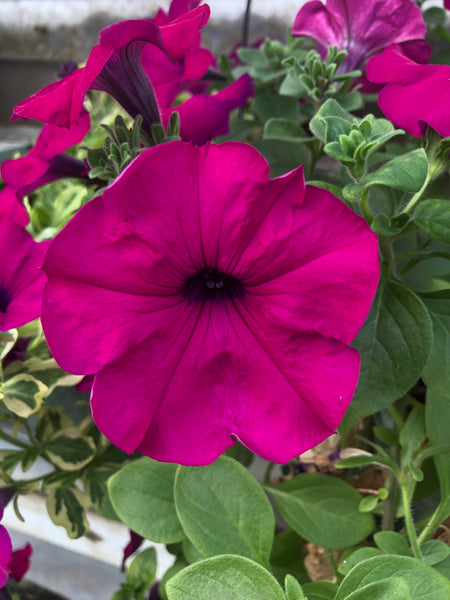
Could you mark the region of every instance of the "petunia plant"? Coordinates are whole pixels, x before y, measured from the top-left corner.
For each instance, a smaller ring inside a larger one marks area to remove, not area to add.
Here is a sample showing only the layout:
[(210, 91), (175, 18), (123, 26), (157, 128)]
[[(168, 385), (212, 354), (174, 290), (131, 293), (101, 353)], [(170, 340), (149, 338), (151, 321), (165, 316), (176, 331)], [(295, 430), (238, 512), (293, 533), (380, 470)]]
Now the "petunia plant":
[[(4, 185), (0, 193), (0, 439), (0, 484), (20, 516), (21, 495), (40, 491), (45, 494), (48, 517), (73, 539), (88, 533), (90, 509), (126, 524), (132, 540), (124, 539), (124, 581), (111, 600), (423, 600), (447, 600), (450, 596), (450, 373), (450, 198), (450, 97), (446, 18), (447, 5), (429, 8), (416, 1), (309, 0), (301, 6), (285, 40), (244, 41), (227, 56), (216, 57), (201, 42), (211, 9), (201, 0), (174, 0), (152, 18), (119, 22), (103, 29), (84, 66), (72, 65), (55, 81), (14, 107), (12, 119), (39, 119), (44, 125), (34, 147), (0, 166)], [(9, 585), (11, 546), (6, 529), (1, 528), (1, 584)], [(174, 562), (164, 574), (158, 567), (158, 552), (141, 541), (166, 545)], [(27, 472), (38, 459), (47, 468), (33, 478)]]

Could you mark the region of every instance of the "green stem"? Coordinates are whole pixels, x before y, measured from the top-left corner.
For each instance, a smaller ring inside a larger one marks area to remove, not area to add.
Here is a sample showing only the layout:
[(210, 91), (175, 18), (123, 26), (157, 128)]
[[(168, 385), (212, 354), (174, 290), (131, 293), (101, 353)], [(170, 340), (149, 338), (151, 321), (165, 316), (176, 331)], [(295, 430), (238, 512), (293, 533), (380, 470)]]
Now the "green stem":
[(277, 463), (270, 462), (267, 466), (264, 476), (264, 484), (266, 485), (270, 485), (271, 482), (270, 479), (272, 471), (274, 468), (276, 464)]
[(407, 481), (403, 479), (400, 483), (401, 494), (403, 503), (404, 513), (406, 527), (410, 541), (414, 556), (421, 560), (422, 558), (418, 542), (412, 517), (411, 508), (409, 498)]
[(339, 572), (338, 569), (338, 565), (334, 556), (331, 550), (325, 549), (325, 552), (330, 566), (338, 582), (341, 582), (343, 578)]
[(23, 442), (22, 442), (15, 438), (5, 433), (4, 431), (0, 430), (0, 438), (6, 441), (24, 449), (29, 449), (30, 447), (29, 445)]
[(429, 520), (427, 524), (420, 534), (418, 538), (419, 545), (426, 541), (429, 536), (432, 535), (437, 528), (441, 523), (445, 517), (445, 513), (443, 516), (442, 505), (441, 503), (434, 512)]
[(387, 407), (388, 411), (391, 415), (398, 429), (401, 430), (404, 425), (404, 421), (398, 410), (392, 405), (391, 405)]
[[(396, 476), (389, 468), (386, 473), (385, 486), (388, 491), (388, 498), (384, 502), (381, 529), (384, 531), (393, 530), (397, 504), (397, 499)], [(398, 450), (396, 447), (394, 450), (398, 455)]]
[(428, 169), (426, 178), (425, 179), (424, 183), (418, 192), (415, 193), (403, 211), (404, 212), (410, 212), (413, 207), (414, 207), (425, 191), (429, 184), (431, 180), (431, 176), (430, 169)]
[(369, 190), (366, 190), (363, 194), (360, 201), (360, 204), (363, 215), (369, 225), (371, 225), (373, 221), (373, 215), (370, 209), (368, 200)]

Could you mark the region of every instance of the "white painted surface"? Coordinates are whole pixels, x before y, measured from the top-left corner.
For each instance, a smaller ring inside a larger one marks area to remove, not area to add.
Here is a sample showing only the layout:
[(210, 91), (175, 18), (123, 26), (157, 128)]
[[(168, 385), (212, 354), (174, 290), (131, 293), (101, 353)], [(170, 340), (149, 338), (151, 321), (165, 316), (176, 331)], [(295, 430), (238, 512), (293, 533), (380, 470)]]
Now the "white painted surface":
[[(0, 0), (0, 6), (1, 10), (0, 23), (29, 28), (37, 25), (48, 24), (53, 27), (68, 23), (73, 25), (84, 20), (94, 13), (105, 12), (123, 19), (154, 15), (159, 6), (166, 10), (170, 4), (169, 0), (24, 0)], [(305, 0), (252, 0), (252, 12), (261, 16), (292, 20)], [(208, 0), (206, 3), (211, 7), (211, 20), (226, 18), (235, 20), (244, 12), (246, 7), (246, 0)]]

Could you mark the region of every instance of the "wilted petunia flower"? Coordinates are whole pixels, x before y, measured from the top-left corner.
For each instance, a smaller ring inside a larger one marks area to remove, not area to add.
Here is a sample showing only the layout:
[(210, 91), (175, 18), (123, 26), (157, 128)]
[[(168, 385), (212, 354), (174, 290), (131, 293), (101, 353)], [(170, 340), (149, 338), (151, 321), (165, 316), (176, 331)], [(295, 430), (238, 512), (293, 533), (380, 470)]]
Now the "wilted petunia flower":
[(92, 49), (85, 67), (76, 70), (59, 81), (49, 84), (37, 93), (22, 101), (14, 108), (12, 120), (20, 118), (32, 118), (64, 127), (69, 127), (79, 120), (85, 95), (91, 89), (106, 91), (134, 118), (140, 113), (144, 119), (143, 129), (151, 135), (151, 124), (160, 122), (159, 113), (152, 86), (142, 67), (140, 60), (141, 53), (146, 44), (153, 44), (172, 59), (180, 58), (189, 48), (199, 28), (205, 25), (209, 17), (209, 6), (201, 6), (173, 21), (165, 27), (159, 27), (149, 19), (131, 20), (122, 21), (111, 25), (100, 31), (99, 44)]
[(55, 180), (68, 177), (87, 177), (87, 169), (85, 163), (64, 152), (81, 141), (89, 130), (90, 126), (90, 118), (88, 113), (83, 107), (78, 124), (74, 124), (68, 129), (49, 124), (44, 125), (33, 147), (26, 155), (19, 158), (4, 161), (1, 166), (1, 176), (7, 186), (0, 193), (0, 216), (9, 214), (10, 218), (19, 224), (26, 225), (30, 219), (22, 204), (23, 197), (35, 190)]
[[(427, 62), (432, 51), (424, 41), (426, 33), (426, 26), (420, 9), (413, 0), (365, 0), (327, 0), (325, 5), (318, 0), (312, 0), (305, 3), (297, 14), (291, 33), (295, 36), (310, 36), (319, 42), (325, 52), (328, 47), (335, 45), (339, 50), (344, 49), (349, 53), (340, 69), (344, 72), (349, 72), (359, 68), (364, 74), (367, 61), (370, 57), (379, 53), (391, 43), (402, 43), (408, 55), (420, 62)], [(355, 80), (363, 85), (362, 89), (368, 91), (373, 88), (364, 76)]]
[[(12, 551), (12, 547), (11, 540), (7, 531), (4, 526), (0, 525), (0, 588), (5, 586), (7, 582), (9, 577), (9, 573), (8, 564), (11, 557)], [(3, 509), (4, 508), (0, 507), (0, 520), (3, 516)]]
[(76, 374), (96, 374), (91, 397), (93, 416), (102, 433), (127, 453), (137, 450), (158, 460), (194, 465), (211, 463), (237, 439), (265, 459), (283, 463), (335, 432), (357, 385), (360, 359), (356, 350), (348, 346), (365, 320), (376, 288), (379, 274), (377, 238), (364, 221), (327, 190), (305, 185), (302, 167), (271, 181), (267, 162), (253, 147), (237, 142), (200, 146), (174, 141), (143, 151), (104, 193), (84, 206), (52, 242), (43, 265), (48, 277), (43, 303), (42, 322), (51, 351), (63, 369)]
[(13, 328), (19, 327), (36, 318), (40, 315), (40, 308), (45, 279), (45, 275), (40, 269), (45, 251), (48, 245), (47, 241), (37, 243), (27, 231), (21, 226), (4, 217), (0, 221), (0, 331), (6, 331)]
[(428, 124), (444, 137), (450, 136), (450, 65), (424, 65), (416, 63), (405, 56), (400, 46), (392, 45), (380, 55), (371, 59), (368, 64), (367, 75), (371, 81), (388, 84), (379, 92), (378, 103), (381, 109), (388, 119), (414, 136), (424, 136)]

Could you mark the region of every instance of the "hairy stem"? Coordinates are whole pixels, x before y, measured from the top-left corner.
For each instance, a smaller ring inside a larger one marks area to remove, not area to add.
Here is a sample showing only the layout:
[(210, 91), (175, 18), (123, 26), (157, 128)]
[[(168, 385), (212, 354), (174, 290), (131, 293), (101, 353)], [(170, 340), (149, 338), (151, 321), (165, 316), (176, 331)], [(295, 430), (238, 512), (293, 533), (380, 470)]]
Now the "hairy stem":
[(409, 499), (408, 489), (408, 485), (406, 480), (402, 480), (400, 484), (401, 493), (404, 511), (404, 515), (406, 527), (410, 541), (413, 553), (415, 557), (421, 560), (422, 558), (418, 541), (416, 535), (414, 524), (412, 517), (411, 507)]

